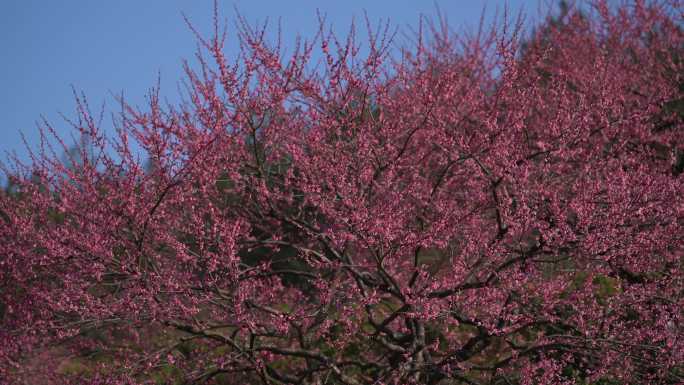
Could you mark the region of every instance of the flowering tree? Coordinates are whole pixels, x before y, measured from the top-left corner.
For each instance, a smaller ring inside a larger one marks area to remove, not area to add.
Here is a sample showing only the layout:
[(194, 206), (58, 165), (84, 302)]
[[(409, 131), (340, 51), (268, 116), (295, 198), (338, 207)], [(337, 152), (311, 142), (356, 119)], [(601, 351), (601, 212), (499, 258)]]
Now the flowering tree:
[[(241, 27), (242, 54), (232, 63), (224, 54), (222, 33), (202, 40), (199, 72), (187, 68), (187, 98), (180, 105), (164, 106), (154, 91), (144, 109), (123, 104), (115, 137), (104, 137), (84, 98), (77, 98), (79, 118), (72, 126), (88, 142), (64, 161), (46, 140), (27, 166), (16, 161), (9, 173), (14, 188), (0, 196), (1, 377), (10, 382), (45, 374), (44, 382), (110, 383), (417, 384), (679, 383), (684, 380), (684, 215), (683, 66), (680, 4), (635, 1), (612, 8), (599, 0), (584, 14), (570, 8), (522, 44), (515, 26), (504, 22), (472, 35), (454, 36), (444, 23), (430, 24), (416, 34), (416, 42), (393, 55), (387, 30), (369, 34), (364, 50), (359, 49), (354, 32), (341, 41), (323, 29), (312, 43), (301, 43), (289, 57), (264, 40), (265, 31)], [(146, 168), (133, 148), (141, 148), (152, 164)], [(316, 49), (321, 51), (318, 67), (310, 59)]]

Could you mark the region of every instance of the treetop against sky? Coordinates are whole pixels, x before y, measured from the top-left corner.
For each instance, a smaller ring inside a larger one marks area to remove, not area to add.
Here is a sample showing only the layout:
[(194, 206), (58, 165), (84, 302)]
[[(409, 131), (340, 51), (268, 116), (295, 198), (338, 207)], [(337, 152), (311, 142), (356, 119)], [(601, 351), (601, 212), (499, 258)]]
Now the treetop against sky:
[[(166, 0), (99, 2), (76, 0), (61, 2), (27, 0), (23, 1), (7, 1), (0, 5), (0, 46), (3, 52), (3, 60), (0, 64), (0, 136), (0, 158), (5, 159), (5, 152), (15, 152), (26, 161), (28, 152), (22, 140), (22, 133), (31, 146), (40, 142), (36, 123), (46, 117), (62, 135), (68, 136), (69, 127), (60, 116), (75, 117), (72, 86), (86, 94), (94, 107), (106, 103), (107, 115), (118, 108), (113, 96), (123, 94), (132, 104), (145, 104), (144, 96), (160, 77), (162, 98), (178, 102), (178, 80), (183, 76), (182, 59), (192, 60), (197, 41), (182, 20), (185, 13), (202, 33), (209, 33), (213, 8), (212, 1)], [(223, 15), (232, 23), (237, 10), (251, 23), (263, 23), (267, 18), (271, 25), (269, 32), (273, 38), (280, 22), (284, 46), (293, 48), (296, 34), (310, 38), (317, 32), (316, 11), (320, 12), (338, 33), (345, 33), (353, 17), (362, 29), (364, 12), (374, 24), (381, 20), (388, 20), (396, 27), (416, 26), (420, 14), (434, 15), (437, 7), (448, 17), (452, 26), (472, 28), (476, 27), (484, 7), (490, 18), (507, 3), (512, 13), (524, 10), (529, 20), (537, 17), (540, 4), (537, 0), (437, 1), (382, 0), (369, 2), (358, 0), (340, 2), (300, 0), (295, 3), (265, 0), (235, 1), (218, 1)], [(239, 52), (236, 39), (228, 38), (226, 53), (230, 58)], [(112, 128), (108, 118), (103, 122), (109, 132)]]

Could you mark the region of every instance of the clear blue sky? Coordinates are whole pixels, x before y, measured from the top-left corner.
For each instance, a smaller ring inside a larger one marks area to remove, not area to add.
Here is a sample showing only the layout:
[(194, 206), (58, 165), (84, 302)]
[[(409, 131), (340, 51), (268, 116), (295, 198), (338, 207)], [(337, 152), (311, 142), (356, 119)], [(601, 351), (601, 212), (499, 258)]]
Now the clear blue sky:
[[(183, 58), (191, 58), (195, 51), (196, 41), (182, 20), (181, 12), (185, 13), (201, 31), (210, 31), (213, 0), (6, 0), (0, 3), (0, 48), (3, 56), (0, 64), (0, 159), (5, 160), (7, 151), (16, 151), (20, 158), (26, 159), (27, 153), (21, 139), (20, 131), (24, 133), (30, 145), (35, 146), (38, 139), (37, 121), (43, 116), (62, 133), (70, 132), (58, 113), (74, 117), (74, 103), (71, 86), (85, 93), (91, 105), (97, 108), (105, 101), (108, 111), (117, 109), (111, 95), (123, 93), (132, 103), (142, 103), (146, 92), (156, 83), (157, 75), (161, 75), (161, 95), (172, 101), (177, 99), (177, 81), (182, 78), (181, 64)], [(285, 44), (292, 43), (294, 35), (313, 36), (317, 28), (316, 9), (324, 13), (337, 31), (348, 27), (352, 17), (361, 18), (365, 9), (373, 23), (383, 17), (398, 27), (415, 26), (420, 14), (433, 15), (437, 4), (454, 29), (477, 26), (484, 5), (490, 14), (507, 3), (512, 11), (523, 9), (529, 18), (535, 18), (538, 13), (539, 0), (443, 0), (429, 1), (417, 0), (331, 1), (297, 0), (293, 1), (271, 0), (219, 0), (222, 14), (230, 20), (234, 17), (233, 5), (251, 22), (280, 19)]]

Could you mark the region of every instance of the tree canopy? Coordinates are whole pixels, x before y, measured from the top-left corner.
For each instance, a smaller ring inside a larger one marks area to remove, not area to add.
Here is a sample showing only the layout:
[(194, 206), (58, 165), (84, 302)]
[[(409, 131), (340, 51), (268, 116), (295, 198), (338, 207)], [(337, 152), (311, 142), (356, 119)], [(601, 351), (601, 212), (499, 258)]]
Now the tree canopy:
[(166, 106), (153, 91), (145, 108), (123, 104), (115, 136), (105, 136), (84, 98), (77, 97), (79, 119), (71, 123), (84, 144), (66, 158), (46, 140), (27, 165), (16, 161), (7, 171), (13, 187), (0, 196), (0, 380), (11, 382), (119, 384), (575, 384), (674, 383), (684, 382), (684, 178), (684, 94), (682, 10), (680, 2), (633, 1), (613, 5), (597, 0), (582, 12), (570, 6), (525, 37), (518, 24), (503, 19), (472, 34), (455, 35), (442, 19), (426, 23), (403, 46), (389, 28), (369, 31), (362, 50), (356, 32), (340, 39), (321, 25), (320, 34), (288, 55), (265, 39), (265, 31), (240, 24), (241, 53), (233, 60), (225, 55), (219, 24), (213, 37), (200, 39), (199, 68), (187, 68), (185, 101)]

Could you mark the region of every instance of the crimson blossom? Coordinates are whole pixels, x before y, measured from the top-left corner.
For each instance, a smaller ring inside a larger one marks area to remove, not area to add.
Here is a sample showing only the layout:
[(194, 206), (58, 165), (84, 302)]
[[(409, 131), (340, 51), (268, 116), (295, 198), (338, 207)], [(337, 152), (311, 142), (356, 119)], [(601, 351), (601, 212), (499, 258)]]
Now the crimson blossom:
[[(46, 139), (27, 164), (15, 160), (6, 170), (12, 186), (0, 196), (0, 379), (3, 383), (194, 384), (565, 384), (682, 383), (684, 379), (684, 176), (684, 64), (681, 2), (633, 1), (613, 5), (598, 0), (582, 11), (568, 7), (523, 39), (519, 25), (502, 20), (476, 33), (455, 35), (442, 20), (426, 23), (400, 48), (387, 29), (370, 32), (362, 47), (354, 30), (343, 40), (324, 29), (311, 42), (300, 41), (290, 55), (265, 39), (265, 31), (240, 24), (241, 54), (232, 60), (225, 56), (221, 31), (201, 41), (198, 70), (186, 66), (185, 98), (179, 105), (163, 104), (154, 89), (144, 108), (122, 103), (115, 136), (105, 136), (83, 97), (77, 97), (78, 119), (71, 122), (82, 143), (64, 159), (61, 147)], [(55, 132), (46, 122), (44, 133)]]

